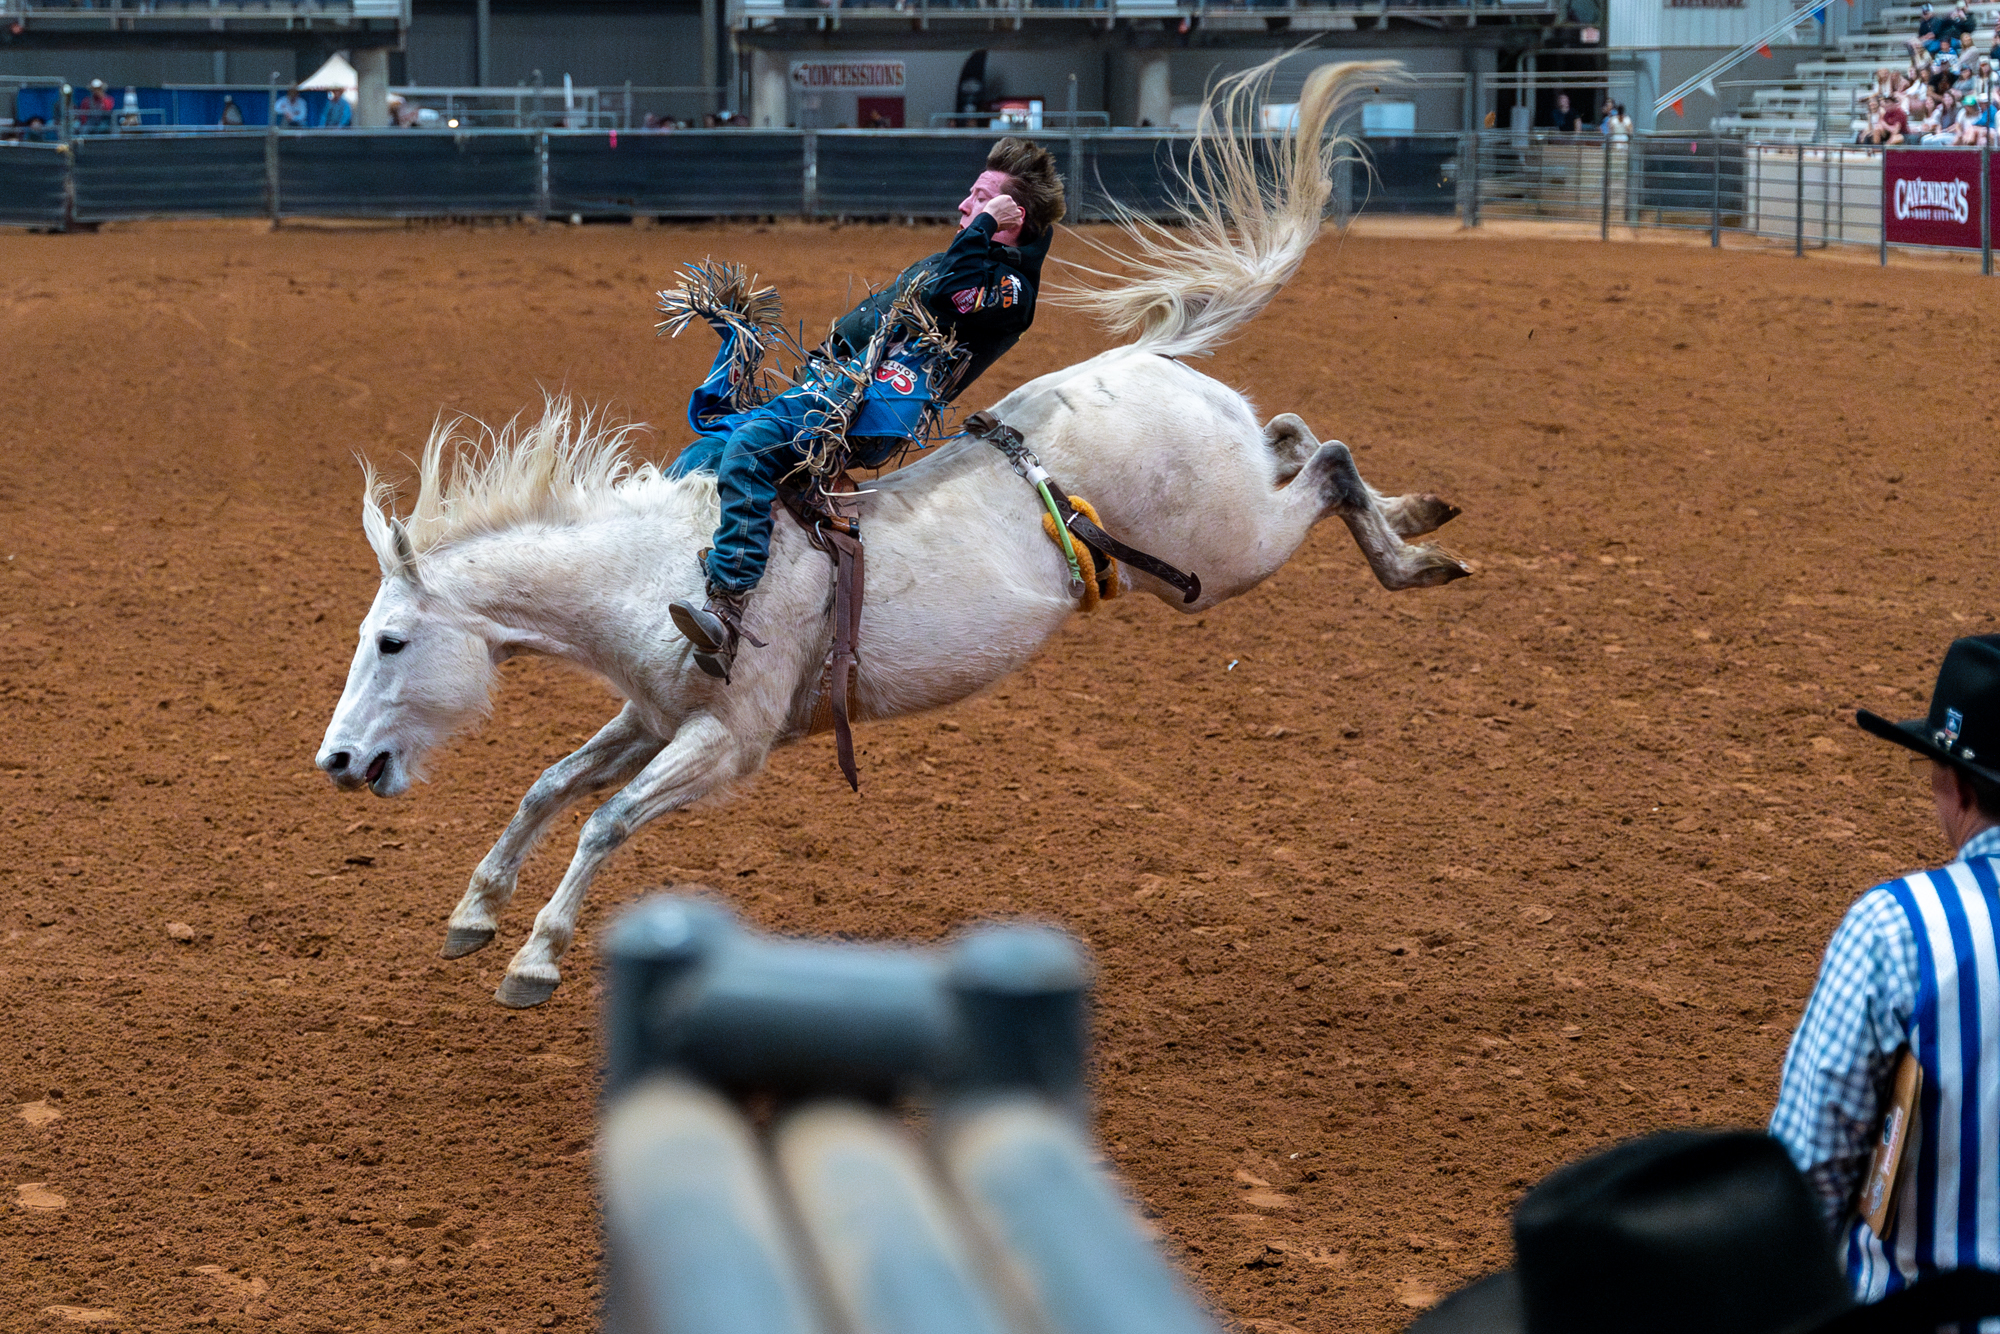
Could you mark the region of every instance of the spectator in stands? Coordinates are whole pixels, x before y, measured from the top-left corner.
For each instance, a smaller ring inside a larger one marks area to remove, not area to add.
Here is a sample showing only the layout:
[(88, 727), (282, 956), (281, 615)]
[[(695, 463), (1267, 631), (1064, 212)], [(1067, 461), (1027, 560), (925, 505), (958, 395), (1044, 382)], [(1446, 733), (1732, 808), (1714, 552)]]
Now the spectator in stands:
[(244, 118), (240, 106), (235, 103), (232, 95), (225, 95), (219, 123), (226, 127), (241, 127), (244, 123)]
[(1958, 77), (1956, 61), (1941, 55), (1930, 62), (1925, 77), (1927, 83), (1934, 97), (1941, 97), (1948, 93), (1955, 86)]
[(1938, 33), (1945, 20), (1934, 15), (1933, 6), (1927, 2), (1920, 6), (1920, 17), (1915, 36), (1912, 40), (1912, 50), (1921, 49), (1934, 55), (1941, 49), (1942, 43)]
[(1907, 111), (1900, 101), (1892, 99), (1883, 103), (1882, 118), (1884, 127), (1888, 132), (1888, 137), (1880, 142), (1887, 144), (1901, 144), (1905, 142), (1910, 131), (1910, 122)]
[(303, 129), (309, 125), (309, 108), (297, 85), (293, 85), (285, 94), (277, 99), (273, 107), (275, 123), (279, 129)]
[(89, 91), (80, 106), (77, 118), (80, 132), (87, 134), (110, 134), (112, 127), (112, 115), (115, 105), (102, 78), (93, 78), (89, 84)]
[(22, 138), (29, 142), (46, 142), (52, 137), (46, 119), (38, 114), (29, 117), (25, 123)]
[(1606, 114), (1599, 127), (1600, 133), (1616, 142), (1629, 142), (1633, 132), (1633, 124), (1622, 103), (1609, 103)]
[(1974, 97), (1961, 106), (1960, 132), (1959, 145), (1969, 147), (1984, 147), (1995, 143), (1996, 109), (1994, 102), (1988, 98)]
[(1581, 118), (1573, 109), (1567, 93), (1557, 93), (1555, 100), (1551, 124), (1554, 129), (1567, 133), (1577, 131), (1581, 125)]
[(1970, 77), (1969, 95), (1982, 100), (1990, 100), (1995, 91), (1995, 66), (1991, 58), (1982, 56), (1977, 59)]
[(353, 120), (352, 106), (346, 95), (345, 90), (335, 89), (329, 92), (329, 100), (320, 124), (320, 128), (333, 129), (351, 128)]
[(1939, 30), (1953, 50), (1961, 49), (1971, 41), (1975, 28), (1975, 24), (1969, 13), (1968, 5), (1961, 2), (1955, 6)]
[(1856, 142), (1861, 144), (1882, 145), (1901, 142), (1902, 134), (1891, 131), (1886, 120), (1886, 108), (1895, 105), (1876, 95), (1871, 95), (1868, 100), (1868, 118), (1866, 127), (1857, 134)]

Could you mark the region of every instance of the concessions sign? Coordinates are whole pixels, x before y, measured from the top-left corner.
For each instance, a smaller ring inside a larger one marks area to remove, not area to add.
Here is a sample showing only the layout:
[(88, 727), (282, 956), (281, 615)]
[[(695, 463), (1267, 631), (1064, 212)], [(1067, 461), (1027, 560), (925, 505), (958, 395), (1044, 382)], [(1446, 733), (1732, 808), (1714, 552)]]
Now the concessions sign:
[(1891, 150), (1885, 152), (1883, 175), (1885, 235), (1888, 243), (1981, 249), (1981, 153), (1974, 150)]
[(828, 90), (902, 90), (905, 85), (905, 64), (899, 60), (829, 60), (794, 62), (790, 68), (791, 82), (798, 88), (811, 91)]

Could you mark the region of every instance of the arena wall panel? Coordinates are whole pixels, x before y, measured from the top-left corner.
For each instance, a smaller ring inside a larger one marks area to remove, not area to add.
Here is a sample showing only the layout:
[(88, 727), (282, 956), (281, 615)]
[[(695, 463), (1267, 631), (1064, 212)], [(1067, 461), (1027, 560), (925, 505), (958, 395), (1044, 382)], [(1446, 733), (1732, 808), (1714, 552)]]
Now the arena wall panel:
[(69, 163), (66, 154), (56, 145), (0, 143), (0, 225), (39, 227), (58, 227), (64, 224)]
[(990, 131), (906, 134), (878, 131), (822, 131), (817, 134), (816, 192), (812, 212), (820, 216), (887, 216), (956, 217), (957, 206), (984, 167), (986, 156), (997, 136)]
[(1441, 139), (1413, 139), (1390, 144), (1376, 142), (1368, 145), (1372, 172), (1358, 167), (1352, 169), (1353, 205), (1367, 212), (1448, 215), (1458, 209), (1457, 180), (1462, 143), (1454, 137)]
[(1078, 179), (1065, 180), (1073, 221), (1101, 220), (1111, 216), (1109, 201), (1115, 199), (1133, 211), (1152, 218), (1171, 215), (1176, 196), (1177, 168), (1186, 164), (1191, 140), (1132, 135), (1087, 138), (1080, 173), (1064, 161), (1065, 176)]
[(379, 133), (295, 134), (278, 136), (279, 211), (280, 215), (398, 217), (503, 215), (539, 212), (543, 202), (539, 136), (533, 133), (425, 134), (395, 130)]
[(550, 135), (548, 160), (550, 209), (555, 214), (689, 216), (799, 215), (803, 210), (804, 169), (803, 136), (797, 132), (732, 130), (713, 134), (626, 134)]
[(268, 210), (265, 135), (259, 134), (193, 136), (85, 136), (75, 140), (75, 218), (82, 223), (156, 217), (211, 216), (263, 216)]

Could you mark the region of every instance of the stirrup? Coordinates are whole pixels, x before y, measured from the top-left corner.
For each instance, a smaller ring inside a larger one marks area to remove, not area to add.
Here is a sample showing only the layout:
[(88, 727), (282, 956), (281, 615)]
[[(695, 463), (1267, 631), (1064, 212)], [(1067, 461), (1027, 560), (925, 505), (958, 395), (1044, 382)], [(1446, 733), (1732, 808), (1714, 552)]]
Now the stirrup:
[(755, 647), (766, 647), (765, 643), (744, 628), (742, 621), (749, 593), (737, 594), (711, 588), (706, 605), (698, 610), (688, 601), (675, 601), (669, 605), (670, 616), (676, 627), (691, 644), (695, 663), (705, 674), (728, 683), (740, 640), (746, 639)]

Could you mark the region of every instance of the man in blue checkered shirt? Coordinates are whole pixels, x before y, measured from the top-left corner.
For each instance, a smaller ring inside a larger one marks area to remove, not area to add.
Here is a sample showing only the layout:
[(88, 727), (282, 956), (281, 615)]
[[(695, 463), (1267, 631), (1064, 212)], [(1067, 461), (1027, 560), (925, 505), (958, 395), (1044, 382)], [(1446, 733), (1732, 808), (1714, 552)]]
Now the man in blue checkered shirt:
[[(1816, 1190), (1859, 1300), (1870, 1303), (1936, 1272), (1971, 1266), (2000, 1270), (2000, 635), (1957, 640), (1947, 652), (1927, 718), (1895, 723), (1863, 710), (1856, 719), (1868, 731), (1911, 750), (1927, 776), (1941, 830), (1958, 854), (1949, 865), (1876, 886), (1855, 902), (1832, 937), (1812, 996), (1789, 1049), (1771, 1128)], [(1921, 1090), (1881, 1234), (1863, 1221), (1857, 1199), (1888, 1106), (1895, 1069), (1905, 1048), (1921, 1065)]]

